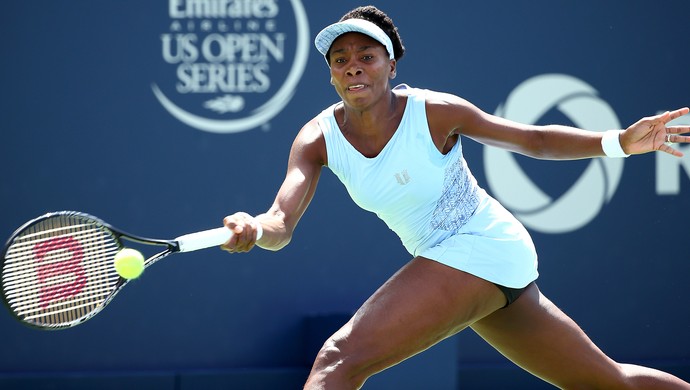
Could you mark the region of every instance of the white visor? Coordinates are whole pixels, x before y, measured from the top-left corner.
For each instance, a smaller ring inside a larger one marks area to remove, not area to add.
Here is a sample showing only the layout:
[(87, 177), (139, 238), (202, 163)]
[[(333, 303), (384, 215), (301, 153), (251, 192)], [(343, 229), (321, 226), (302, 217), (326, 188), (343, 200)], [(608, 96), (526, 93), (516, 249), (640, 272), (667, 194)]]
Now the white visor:
[(389, 59), (394, 59), (394, 52), (392, 43), (390, 39), (382, 29), (375, 24), (366, 20), (360, 19), (348, 19), (341, 22), (332, 24), (323, 29), (316, 37), (314, 42), (317, 49), (322, 55), (326, 56), (333, 42), (341, 35), (350, 32), (355, 32), (367, 35), (381, 43), (386, 49), (389, 54)]

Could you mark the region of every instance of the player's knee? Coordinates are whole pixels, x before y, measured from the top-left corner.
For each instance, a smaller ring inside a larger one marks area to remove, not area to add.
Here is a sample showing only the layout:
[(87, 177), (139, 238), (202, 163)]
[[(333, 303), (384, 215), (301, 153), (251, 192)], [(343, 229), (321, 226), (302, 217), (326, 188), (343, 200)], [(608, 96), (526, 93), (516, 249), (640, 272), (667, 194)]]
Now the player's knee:
[(325, 342), (316, 357), (308, 383), (313, 382), (323, 384), (325, 388), (332, 389), (356, 389), (361, 387), (369, 376), (374, 374), (367, 369), (371, 366), (363, 355), (351, 350), (347, 341), (331, 338)]

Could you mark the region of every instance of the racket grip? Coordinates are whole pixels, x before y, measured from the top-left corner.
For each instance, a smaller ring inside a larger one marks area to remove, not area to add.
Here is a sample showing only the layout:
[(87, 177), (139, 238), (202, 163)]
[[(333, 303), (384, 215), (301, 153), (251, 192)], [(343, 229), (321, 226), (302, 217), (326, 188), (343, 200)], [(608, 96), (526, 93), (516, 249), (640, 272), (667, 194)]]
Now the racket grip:
[(225, 227), (218, 228), (184, 235), (176, 238), (175, 240), (178, 244), (180, 252), (189, 252), (221, 245), (228, 241), (232, 237), (233, 233), (232, 231)]
[[(226, 227), (217, 228), (208, 230), (184, 235), (176, 238), (175, 240), (178, 244), (179, 250), (181, 252), (188, 252), (219, 246), (225, 243), (232, 237), (233, 233), (231, 230)], [(263, 231), (261, 225), (257, 223), (257, 241), (262, 237)]]

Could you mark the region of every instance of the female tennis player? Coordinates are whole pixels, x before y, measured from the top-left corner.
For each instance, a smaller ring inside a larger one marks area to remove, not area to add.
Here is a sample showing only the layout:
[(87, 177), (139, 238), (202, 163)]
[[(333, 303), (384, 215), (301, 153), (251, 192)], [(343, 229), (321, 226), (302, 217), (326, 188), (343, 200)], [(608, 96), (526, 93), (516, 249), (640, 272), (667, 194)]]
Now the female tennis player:
[[(360, 207), (376, 213), (398, 235), (413, 258), (372, 295), (340, 330), (330, 337), (319, 352), (306, 383), (305, 389), (357, 389), (372, 375), (398, 363), (469, 327), (520, 367), (560, 388), (639, 389), (690, 389), (689, 384), (672, 375), (649, 368), (618, 363), (606, 356), (570, 318), (549, 301), (537, 288), (537, 255), (528, 232), (510, 213), (478, 186), (462, 155), (460, 136), (540, 159), (577, 159), (608, 156), (619, 157), (657, 151), (679, 156), (683, 155), (667, 143), (689, 143), (690, 127), (666, 127), (667, 122), (689, 112), (688, 107), (642, 119), (623, 131), (594, 132), (570, 127), (525, 125), (489, 115), (462, 98), (449, 94), (401, 86), (390, 87), (405, 48), (391, 19), (373, 6), (356, 8), (319, 33), (314, 42), (330, 68), (331, 82), (342, 101), (327, 108), (303, 126), (291, 148), (286, 177), (269, 211), (256, 217), (240, 212), (226, 217), (223, 223), (237, 234), (222, 247), (231, 252), (246, 252), (256, 245), (273, 251), (288, 245), (297, 224), (312, 199), (323, 165), (334, 172)], [(263, 229), (263, 237), (257, 242), (257, 228)]]

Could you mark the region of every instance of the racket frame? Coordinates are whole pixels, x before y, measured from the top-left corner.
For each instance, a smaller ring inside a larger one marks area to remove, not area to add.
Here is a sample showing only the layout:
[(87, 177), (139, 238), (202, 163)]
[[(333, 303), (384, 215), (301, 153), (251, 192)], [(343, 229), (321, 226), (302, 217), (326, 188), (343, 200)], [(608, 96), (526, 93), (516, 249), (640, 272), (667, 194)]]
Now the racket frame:
[(4, 284), (6, 256), (10, 247), (19, 236), (35, 225), (51, 218), (60, 217), (71, 217), (87, 219), (99, 228), (107, 230), (113, 237), (116, 244), (120, 249), (124, 248), (123, 240), (129, 241), (141, 244), (157, 246), (163, 246), (167, 249), (147, 257), (144, 263), (145, 268), (173, 253), (180, 252), (180, 248), (178, 242), (174, 240), (154, 239), (131, 234), (117, 228), (97, 217), (86, 213), (75, 211), (58, 211), (44, 214), (25, 223), (14, 231), (3, 247), (0, 262), (0, 267), (2, 271), (0, 278), (0, 297), (15, 319), (30, 327), (45, 330), (56, 330), (68, 328), (81, 324), (99, 313), (115, 296), (119, 291), (130, 280), (120, 277), (107, 297), (93, 309), (84, 316), (68, 323), (53, 325), (44, 325), (26, 320), (11, 307), (9, 299), (6, 295)]

